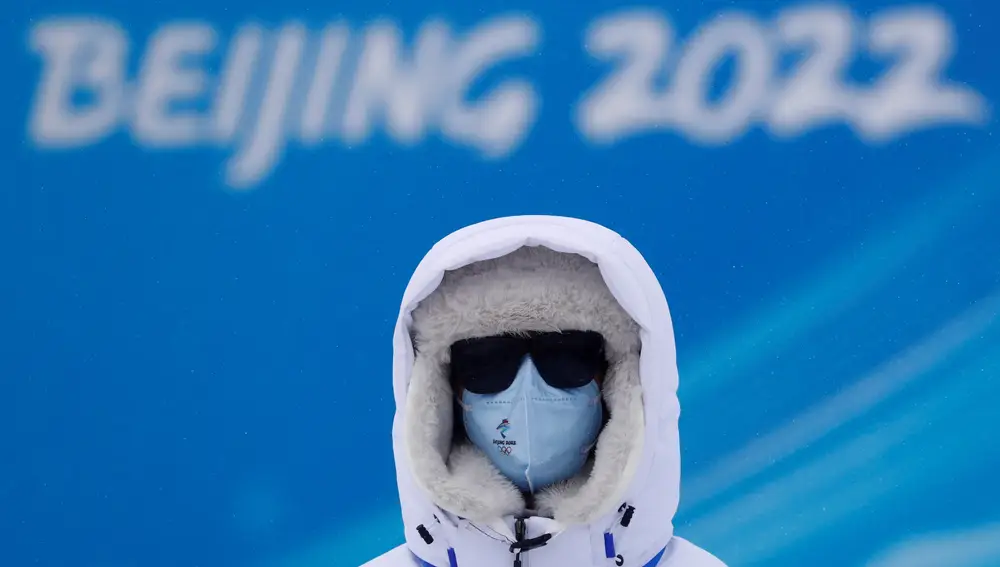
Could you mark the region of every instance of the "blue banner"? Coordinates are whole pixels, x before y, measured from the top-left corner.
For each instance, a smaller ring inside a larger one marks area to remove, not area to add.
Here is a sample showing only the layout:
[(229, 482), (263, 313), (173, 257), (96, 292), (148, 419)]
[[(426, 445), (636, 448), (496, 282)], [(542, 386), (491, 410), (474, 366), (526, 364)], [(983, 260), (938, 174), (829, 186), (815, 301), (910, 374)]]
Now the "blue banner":
[(671, 306), (678, 341), (684, 485), (675, 531), (735, 566), (951, 567), (1000, 565), (1000, 490), (996, 486), (1000, 348), (1000, 158), (996, 110), (1000, 95), (1000, 5), (979, 0), (814, 2), (759, 0), (634, 4), (611, 1), (317, 3), (313, 0), (133, 2), (49, 0), (11, 5), (4, 23), (10, 80), (2, 91), (4, 143), (0, 298), (0, 413), (9, 418), (0, 474), (0, 564), (16, 566), (129, 567), (353, 567), (402, 542), (391, 445), (390, 336), (405, 282), (426, 249), (450, 231), (485, 218), (532, 213), (577, 216), (607, 225), (633, 242), (657, 272)]

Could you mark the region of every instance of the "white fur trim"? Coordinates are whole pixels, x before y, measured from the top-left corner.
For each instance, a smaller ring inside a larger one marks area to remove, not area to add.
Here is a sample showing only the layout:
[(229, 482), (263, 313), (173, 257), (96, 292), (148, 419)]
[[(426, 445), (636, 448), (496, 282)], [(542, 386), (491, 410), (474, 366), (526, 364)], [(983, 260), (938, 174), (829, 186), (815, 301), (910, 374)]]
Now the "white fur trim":
[(603, 334), (610, 365), (602, 390), (610, 417), (599, 438), (593, 460), (577, 477), (550, 487), (536, 495), (536, 510), (566, 525), (585, 524), (614, 510), (632, 478), (642, 455), (644, 419), (639, 370), (639, 327), (623, 310), (605, 284), (597, 265), (579, 255), (555, 252), (545, 247), (523, 247), (503, 257), (472, 264), (446, 273), (439, 287), (414, 310), (412, 332), (416, 356), (407, 393), (404, 429), (409, 462), (415, 480), (441, 509), (474, 521), (488, 522), (503, 516), (524, 511), (525, 503), (520, 491), (492, 465), (487, 456), (469, 443), (452, 447), (453, 395), (445, 373), (452, 343), (467, 338), (523, 331), (593, 330)]

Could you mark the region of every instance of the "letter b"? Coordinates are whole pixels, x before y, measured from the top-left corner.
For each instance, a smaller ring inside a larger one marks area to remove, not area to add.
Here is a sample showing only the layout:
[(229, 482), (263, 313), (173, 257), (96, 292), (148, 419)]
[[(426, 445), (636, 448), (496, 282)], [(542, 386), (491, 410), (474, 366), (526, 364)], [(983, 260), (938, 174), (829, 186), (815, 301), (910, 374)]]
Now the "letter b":
[[(116, 23), (92, 19), (69, 19), (59, 18), (44, 21), (33, 27), (30, 40), (32, 49), (43, 57), (43, 68), (29, 124), (29, 136), (39, 145), (49, 147), (69, 147), (90, 144), (112, 132), (119, 118), (123, 87), (127, 41), (124, 33)], [(86, 96), (85, 101), (73, 100), (82, 94)]]

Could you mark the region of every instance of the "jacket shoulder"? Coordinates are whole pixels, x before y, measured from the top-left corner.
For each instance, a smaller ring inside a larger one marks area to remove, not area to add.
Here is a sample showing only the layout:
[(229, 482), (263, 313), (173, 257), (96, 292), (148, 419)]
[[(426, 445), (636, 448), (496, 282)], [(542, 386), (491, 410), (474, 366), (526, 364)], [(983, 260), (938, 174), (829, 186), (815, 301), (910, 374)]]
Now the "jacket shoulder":
[(663, 558), (658, 565), (658, 567), (726, 567), (725, 563), (707, 551), (682, 538), (674, 536), (671, 541)]
[(404, 544), (360, 566), (361, 567), (420, 567), (420, 565)]

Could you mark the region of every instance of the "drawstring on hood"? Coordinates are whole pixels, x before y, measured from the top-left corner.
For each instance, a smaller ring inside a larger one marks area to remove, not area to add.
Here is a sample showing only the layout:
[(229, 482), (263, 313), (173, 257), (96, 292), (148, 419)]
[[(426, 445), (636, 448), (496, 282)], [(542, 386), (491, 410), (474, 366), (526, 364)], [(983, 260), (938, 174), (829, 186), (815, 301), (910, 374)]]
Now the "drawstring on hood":
[[(394, 394), (397, 410), (392, 433), (407, 546), (421, 564), (439, 567), (554, 567), (613, 563), (625, 567), (653, 566), (669, 553), (679, 492), (679, 462), (677, 376), (673, 333), (667, 304), (653, 272), (632, 245), (615, 233), (591, 222), (559, 217), (526, 216), (497, 219), (468, 227), (441, 240), (422, 260), (406, 288), (394, 338)], [(576, 477), (538, 491), (529, 504), (511, 481), (497, 471), (486, 455), (466, 440), (454, 440), (454, 393), (448, 380), (449, 346), (462, 339), (508, 333), (591, 330), (604, 336), (609, 365), (601, 390), (609, 416), (589, 461)]]

